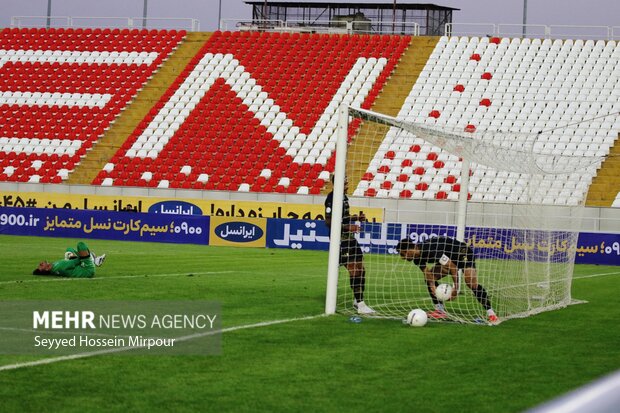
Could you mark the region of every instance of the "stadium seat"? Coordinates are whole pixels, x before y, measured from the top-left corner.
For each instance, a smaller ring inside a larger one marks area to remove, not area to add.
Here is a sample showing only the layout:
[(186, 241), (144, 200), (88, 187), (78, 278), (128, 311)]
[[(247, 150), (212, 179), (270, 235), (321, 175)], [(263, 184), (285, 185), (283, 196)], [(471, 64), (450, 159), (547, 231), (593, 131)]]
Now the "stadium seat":
[[(151, 158), (150, 170), (156, 170), (176, 156), (174, 152), (188, 148), (200, 148), (200, 157), (189, 157), (186, 165), (195, 175), (208, 174), (208, 182), (219, 188), (248, 184), (250, 191), (299, 193), (305, 185), (311, 195), (320, 190), (326, 181), (324, 176), (311, 186), (296, 182), (333, 171), (337, 109), (342, 102), (370, 106), (405, 48), (396, 49), (388, 45), (409, 41), (408, 37), (386, 36), (388, 43), (366, 43), (361, 36), (329, 35), (336, 41), (330, 49), (339, 53), (327, 54), (319, 35), (289, 36), (266, 32), (256, 37), (249, 33), (216, 32), (174, 82), (175, 86), (157, 104), (158, 110), (150, 112), (114, 157), (131, 158), (139, 165)], [(206, 157), (217, 160), (219, 167), (214, 169), (197, 163)], [(114, 167), (124, 169), (136, 167), (133, 162)], [(230, 182), (231, 174), (241, 178), (240, 182)], [(170, 145), (174, 142), (182, 142), (182, 146)], [(200, 112), (200, 123), (195, 122)], [(248, 157), (255, 154), (250, 163)]]
[[(132, 185), (313, 194), (321, 192), (333, 169), (338, 106), (343, 102), (369, 108), (378, 95), (409, 40), (398, 36), (347, 36), (306, 34), (297, 36), (277, 33), (217, 32), (213, 35), (91, 183), (98, 185)], [(534, 149), (560, 155), (606, 156), (617, 138), (620, 121), (603, 119), (584, 126), (564, 127), (569, 123), (603, 116), (618, 109), (617, 42), (571, 40), (441, 37), (397, 117), (469, 133), (473, 138), (486, 129), (505, 131), (515, 139), (505, 144), (519, 147), (527, 135), (539, 133)], [(20, 47), (0, 50), (5, 88), (0, 93), (0, 149), (3, 153), (0, 180), (51, 182), (66, 180), (76, 165), (182, 38), (182, 31), (136, 31), (126, 37), (121, 30), (40, 30), (33, 38), (28, 30), (2, 31), (4, 37)], [(422, 140), (400, 142), (395, 134), (388, 133), (354, 192), (398, 198), (403, 194), (414, 199), (455, 200), (461, 161)], [(490, 179), (493, 171), (473, 166), (486, 174), (472, 181), (472, 199), (512, 202), (525, 200), (518, 174)], [(595, 171), (586, 171), (586, 185), (571, 187), (574, 193), (562, 194), (569, 177), (542, 202), (563, 204), (582, 201)], [(360, 125), (353, 123), (348, 134), (351, 139)], [(511, 179), (517, 191), (505, 192)]]
[[(620, 122), (605, 125), (592, 122), (589, 128), (577, 131), (563, 126), (577, 121), (612, 113), (613, 109), (608, 105), (617, 102), (620, 92), (605, 93), (617, 90), (618, 78), (612, 70), (617, 64), (616, 42), (588, 42), (573, 40), (441, 37), (397, 117), (438, 127), (457, 128), (473, 136), (488, 129), (510, 132), (511, 147), (527, 146), (526, 141), (541, 130), (552, 130), (549, 134), (538, 135), (534, 148), (550, 154), (598, 156), (606, 156), (610, 146), (617, 138)], [(461, 162), (444, 159), (445, 153), (420, 140), (411, 149), (400, 165), (405, 176), (420, 178), (411, 194), (412, 199), (444, 199), (449, 201), (458, 199), (456, 191), (445, 191), (441, 186), (442, 182), (458, 187)], [(501, 177), (505, 181), (514, 180), (516, 190), (508, 192), (492, 177), (494, 172), (478, 165), (473, 172), (484, 171), (489, 180), (471, 180), (471, 199), (475, 201), (504, 202), (527, 202), (528, 198), (524, 191), (525, 185), (518, 185), (519, 174)], [(397, 153), (396, 134), (388, 133), (368, 167), (358, 188), (375, 188), (383, 182), (376, 172), (383, 159)], [(576, 204), (584, 200), (588, 185), (574, 189), (570, 196), (558, 195), (538, 199), (542, 203)], [(445, 165), (437, 164), (423, 164), (429, 161), (441, 161)], [(570, 177), (562, 176), (562, 183), (566, 184)], [(578, 140), (571, 140), (570, 136), (578, 136)], [(608, 135), (611, 142), (603, 141)], [(616, 59), (609, 59), (616, 52)]]
[[(169, 31), (161, 30), (147, 36), (127, 37), (119, 31), (111, 31), (95, 41), (89, 30), (68, 30), (40, 29), (34, 37), (25, 31), (3, 31), (3, 42), (13, 45), (2, 60), (3, 80), (3, 89), (0, 95), (0, 108), (4, 108), (0, 125), (0, 136), (19, 139), (21, 144), (12, 144), (11, 152), (17, 155), (28, 154), (30, 160), (43, 162), (51, 155), (61, 155), (58, 161), (46, 167), (45, 177), (33, 173), (37, 168), (21, 170), (15, 179), (36, 182), (55, 183), (67, 179), (76, 164), (102, 135), (104, 131), (144, 84), (161, 62), (183, 37), (168, 35)], [(110, 180), (101, 179), (101, 184), (110, 185)]]

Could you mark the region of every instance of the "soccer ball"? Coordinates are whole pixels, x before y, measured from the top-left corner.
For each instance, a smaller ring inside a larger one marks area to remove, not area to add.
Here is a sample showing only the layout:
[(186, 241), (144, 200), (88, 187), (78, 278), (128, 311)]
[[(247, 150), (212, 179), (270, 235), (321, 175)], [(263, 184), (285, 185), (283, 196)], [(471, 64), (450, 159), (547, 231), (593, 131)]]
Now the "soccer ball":
[(452, 295), (453, 287), (449, 284), (440, 284), (440, 285), (436, 287), (435, 296), (436, 296), (438, 300), (443, 301), (449, 300)]
[(411, 310), (407, 317), (407, 324), (411, 326), (417, 327), (421, 327), (425, 325), (427, 322), (427, 315), (425, 311), (421, 309), (413, 309), (415, 310)]

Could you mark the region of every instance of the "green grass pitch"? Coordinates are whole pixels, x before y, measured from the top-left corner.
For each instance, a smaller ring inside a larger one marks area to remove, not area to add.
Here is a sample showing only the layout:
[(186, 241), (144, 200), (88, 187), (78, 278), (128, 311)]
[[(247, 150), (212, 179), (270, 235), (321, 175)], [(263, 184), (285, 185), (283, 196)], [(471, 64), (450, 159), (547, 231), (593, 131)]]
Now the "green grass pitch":
[[(349, 322), (347, 316), (337, 315), (224, 332), (221, 356), (99, 356), (7, 370), (1, 367), (41, 359), (33, 356), (0, 355), (0, 411), (111, 412), (145, 411), (284, 412), (306, 411), (321, 412), (518, 412), (539, 404), (620, 368), (620, 337), (618, 333), (620, 277), (620, 267), (576, 266), (572, 297), (589, 302), (525, 319), (509, 320), (495, 327), (430, 322), (425, 328), (412, 328), (393, 320), (366, 320), (358, 324)], [(207, 247), (203, 246), (90, 240), (88, 244), (96, 252), (106, 252), (109, 258), (93, 280), (52, 281), (30, 275), (39, 260), (60, 258), (66, 246), (75, 245), (77, 240), (0, 236), (0, 300), (40, 299), (157, 300), (211, 300), (221, 302), (224, 328), (321, 314), (323, 310), (327, 260), (325, 252)]]

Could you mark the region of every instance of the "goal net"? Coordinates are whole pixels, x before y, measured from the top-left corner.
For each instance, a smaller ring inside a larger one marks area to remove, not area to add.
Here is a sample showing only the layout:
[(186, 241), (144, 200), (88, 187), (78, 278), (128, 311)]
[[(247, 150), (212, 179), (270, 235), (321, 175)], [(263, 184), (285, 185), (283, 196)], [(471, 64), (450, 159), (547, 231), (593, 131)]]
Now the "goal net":
[[(346, 266), (339, 265), (341, 216), (338, 204), (347, 176), (350, 205), (383, 208), (383, 222), (357, 222), (360, 230), (354, 235), (364, 255), (363, 302), (375, 310), (374, 317), (403, 318), (413, 309), (420, 308), (442, 319), (468, 323), (487, 323), (490, 308), (503, 320), (560, 308), (571, 304), (571, 285), (578, 234), (587, 186), (579, 185), (582, 174), (596, 170), (598, 160), (592, 157), (566, 156), (539, 146), (540, 136), (533, 135), (449, 129), (416, 124), (366, 110), (341, 107), (335, 176), (326, 312), (356, 313), (360, 282), (352, 282), (351, 273)], [(447, 266), (431, 265), (444, 255), (450, 256), (459, 268), (455, 278), (448, 274), (434, 282), (421, 271), (427, 261), (427, 273), (450, 270)], [(441, 303), (431, 292), (429, 284), (447, 283), (458, 288), (457, 297)], [(408, 240), (402, 245), (416, 246), (421, 255), (420, 261), (402, 259), (398, 250), (400, 240)]]

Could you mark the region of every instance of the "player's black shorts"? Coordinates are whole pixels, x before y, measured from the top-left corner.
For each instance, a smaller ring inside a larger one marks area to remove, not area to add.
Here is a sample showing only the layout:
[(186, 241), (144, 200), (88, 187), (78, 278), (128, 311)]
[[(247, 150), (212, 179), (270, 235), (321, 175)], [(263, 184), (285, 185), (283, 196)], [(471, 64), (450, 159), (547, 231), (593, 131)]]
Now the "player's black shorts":
[(341, 241), (340, 248), (340, 254), (339, 261), (340, 265), (346, 265), (350, 263), (363, 261), (363, 253), (361, 248), (359, 244), (355, 238), (350, 239), (345, 239)]
[(475, 269), (476, 267), (475, 262), (475, 258), (473, 250), (469, 246), (461, 251), (460, 250), (459, 259), (455, 263), (458, 269), (472, 268)]

